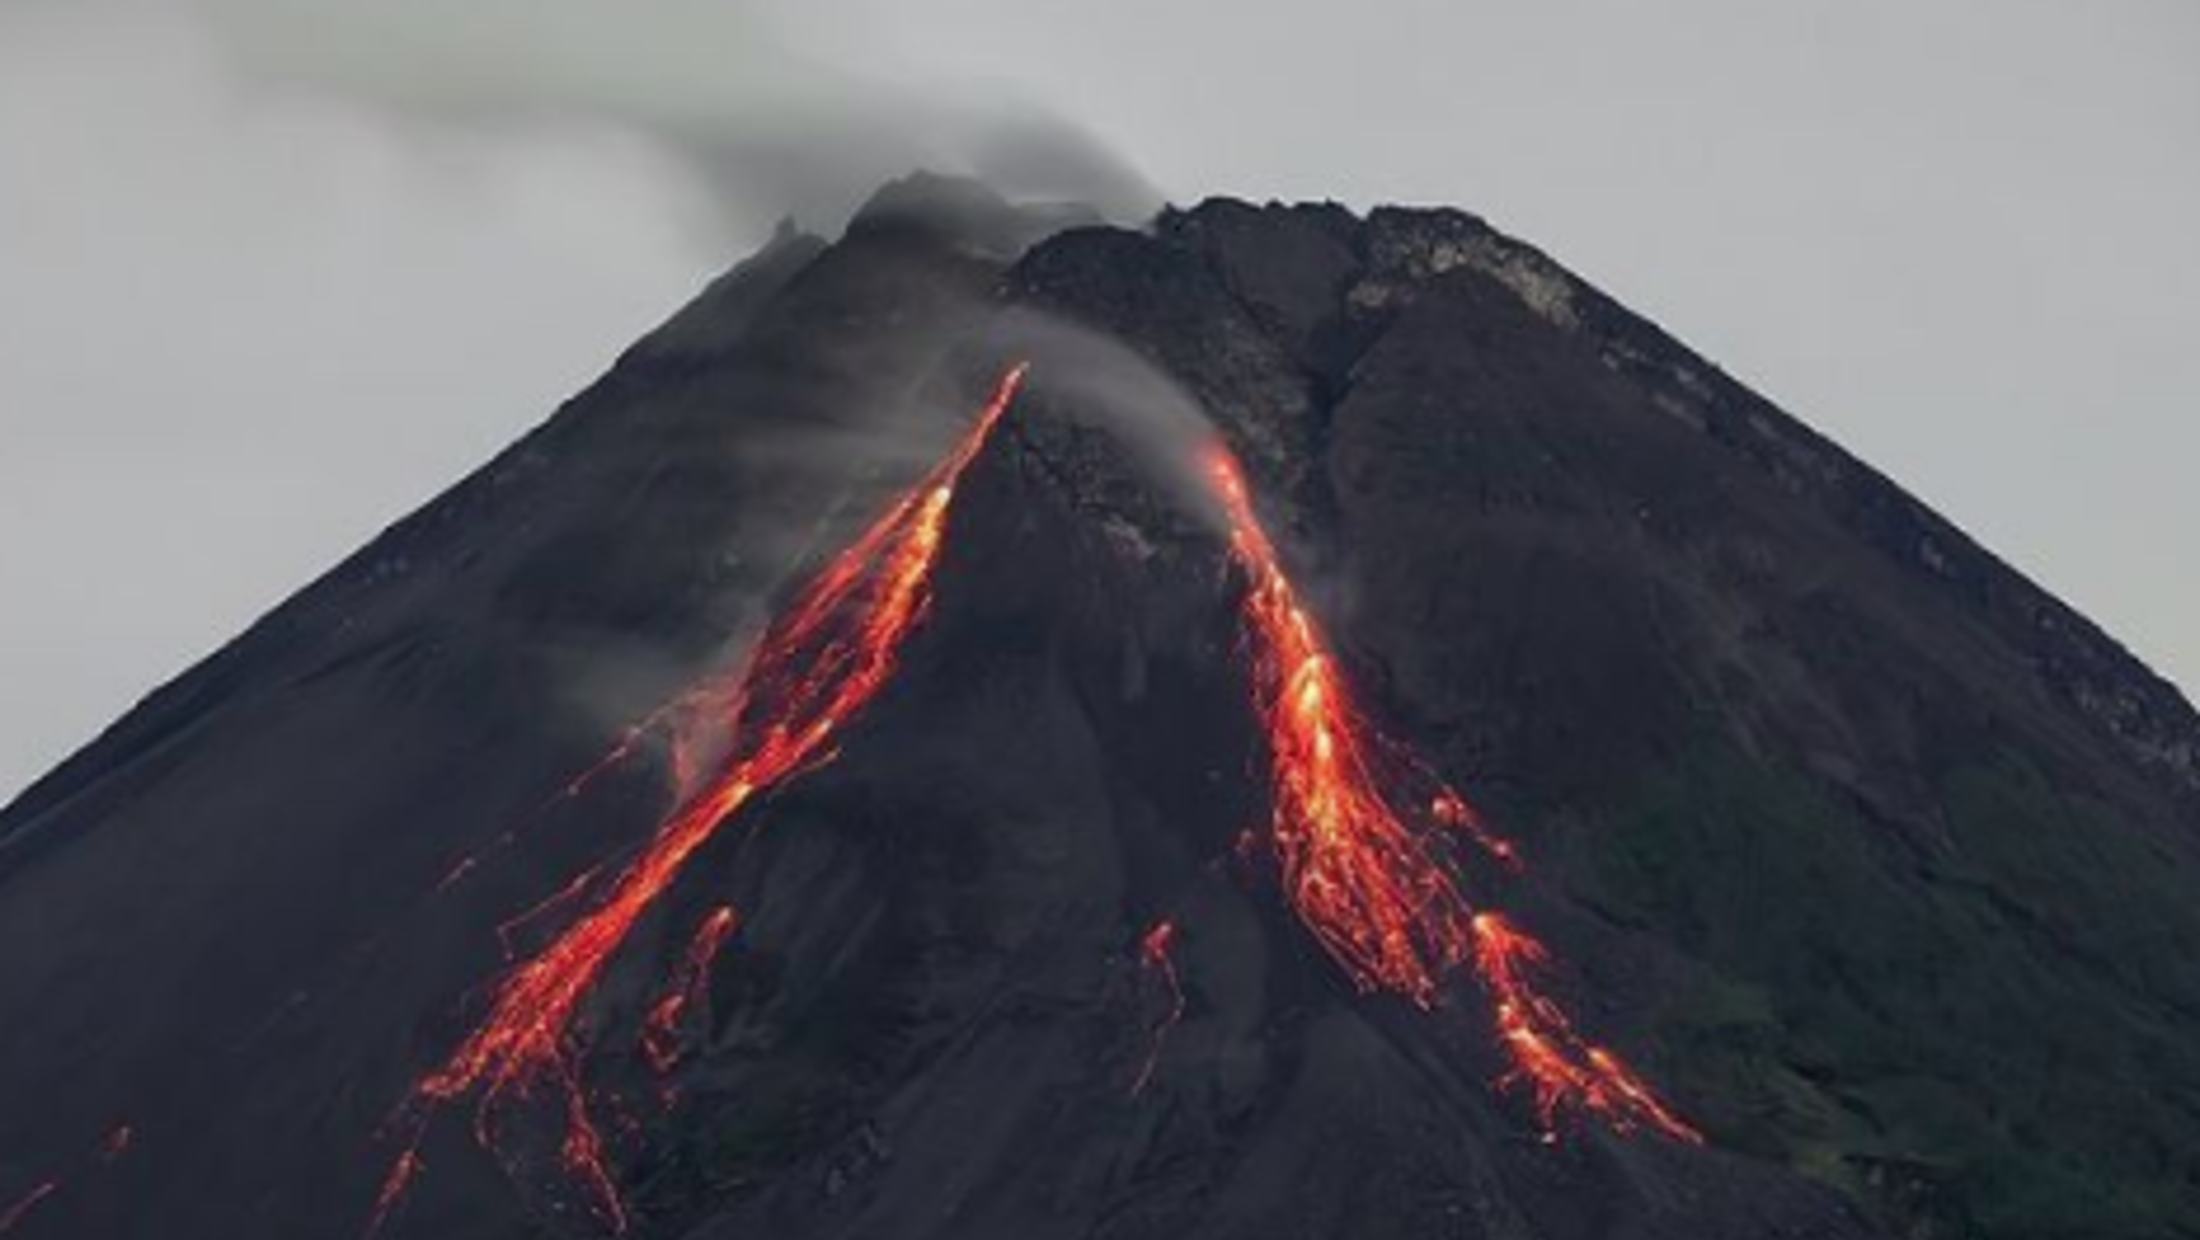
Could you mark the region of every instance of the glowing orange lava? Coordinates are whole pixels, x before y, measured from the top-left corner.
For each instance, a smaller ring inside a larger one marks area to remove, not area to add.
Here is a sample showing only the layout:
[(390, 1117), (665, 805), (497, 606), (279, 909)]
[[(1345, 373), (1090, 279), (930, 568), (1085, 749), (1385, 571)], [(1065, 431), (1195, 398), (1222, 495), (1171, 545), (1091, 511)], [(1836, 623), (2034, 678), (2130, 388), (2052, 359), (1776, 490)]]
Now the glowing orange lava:
[(1175, 922), (1165, 919), (1154, 924), (1140, 940), (1140, 960), (1147, 974), (1160, 980), (1165, 999), (1165, 1009), (1161, 1019), (1152, 1032), (1147, 1053), (1130, 1091), (1133, 1098), (1142, 1093), (1151, 1080), (1168, 1036), (1183, 1019), (1187, 1004), (1180, 974), (1173, 953), (1179, 932)]
[(1426, 1009), (1437, 1004), (1444, 976), (1460, 963), (1472, 963), (1495, 1004), (1499, 1038), (1513, 1065), (1511, 1078), (1529, 1087), (1547, 1132), (1562, 1105), (1574, 1105), (1624, 1130), (1644, 1125), (1687, 1142), (1701, 1139), (1609, 1052), (1587, 1043), (1531, 973), (1546, 958), (1542, 946), (1490, 912), (1477, 913), (1459, 889), (1447, 859), (1412, 822), (1463, 831), (1503, 862), (1518, 864), (1512, 845), (1490, 833), (1463, 797), (1379, 735), (1353, 700), (1336, 659), (1283, 569), (1233, 457), (1217, 445), (1207, 460), (1208, 476), (1228, 522), (1231, 553), (1249, 580), (1241, 611), (1256, 711), (1263, 724), (1271, 769), (1272, 841), (1288, 898), (1309, 930), (1361, 989), (1394, 991)]
[(1471, 911), (1424, 838), (1405, 821), (1421, 805), (1465, 803), (1447, 788), (1409, 806), (1387, 792), (1377, 769), (1384, 744), (1353, 701), (1334, 658), (1281, 566), (1276, 550), (1254, 512), (1236, 461), (1218, 447), (1210, 458), (1209, 472), (1229, 523), (1232, 554), (1250, 580), (1241, 609), (1257, 713), (1263, 724), (1273, 775), (1272, 841), (1290, 898), (1309, 928), (1361, 988), (1394, 990), (1425, 1007), (1434, 1004), (1442, 975), (1471, 954)]
[(364, 1235), (371, 1237), (380, 1233), (424, 1166), (415, 1144), (410, 1145), (400, 1153), (385, 1176), (377, 1194)]
[(1549, 1130), (1561, 1105), (1571, 1103), (1595, 1114), (1622, 1132), (1644, 1125), (1686, 1142), (1701, 1143), (1701, 1134), (1666, 1107), (1638, 1077), (1607, 1049), (1591, 1044), (1578, 1034), (1566, 1012), (1537, 987), (1531, 973), (1546, 966), (1549, 954), (1542, 944), (1495, 913), (1484, 911), (1473, 917), (1476, 969), (1494, 998), (1499, 1034), (1514, 1059), (1516, 1080), (1531, 1091), (1539, 1117)]
[(932, 580), (957, 482), (986, 443), (1020, 387), (1027, 369), (1021, 364), (1004, 373), (976, 423), (949, 455), (808, 583), (752, 649), (735, 691), (726, 697), (731, 747), (714, 775), (662, 824), (653, 838), (582, 915), (500, 980), (480, 1021), (442, 1065), (415, 1085), (410, 1136), (382, 1194), (393, 1205), (416, 1172), (419, 1133), (435, 1105), (474, 1096), (477, 1137), (493, 1137), (491, 1115), (501, 1103), (525, 1101), (536, 1087), (553, 1089), (564, 1104), (566, 1129), (559, 1156), (572, 1180), (586, 1189), (596, 1217), (613, 1231), (624, 1231), (628, 1219), (579, 1079), (574, 1026), (581, 1003), (639, 920), (704, 844), (756, 797), (834, 758), (833, 738), (891, 678), (905, 640), (929, 609)]
[(710, 973), (716, 957), (737, 924), (737, 914), (731, 906), (721, 906), (713, 910), (698, 927), (686, 951), (680, 974), (649, 1010), (641, 1037), (641, 1049), (653, 1068), (661, 1074), (670, 1072), (678, 1063), (683, 1019), (707, 993)]

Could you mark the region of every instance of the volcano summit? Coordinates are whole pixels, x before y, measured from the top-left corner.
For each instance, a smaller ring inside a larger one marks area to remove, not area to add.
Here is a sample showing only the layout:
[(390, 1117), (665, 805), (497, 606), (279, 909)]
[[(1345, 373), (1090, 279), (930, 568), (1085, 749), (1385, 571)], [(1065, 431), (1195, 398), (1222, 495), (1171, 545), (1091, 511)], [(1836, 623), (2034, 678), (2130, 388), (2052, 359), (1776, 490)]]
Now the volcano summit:
[(6, 1237), (657, 1237), (705, 1240), (1915, 1236), (2200, 1237), (2200, 717), (2118, 645), (1897, 488), (1531, 248), (1458, 211), (1202, 203), (1134, 231), (925, 177), (885, 189), (834, 243), (788, 230), (636, 346), (548, 423), (169, 685), (0, 814), (0, 1226)]

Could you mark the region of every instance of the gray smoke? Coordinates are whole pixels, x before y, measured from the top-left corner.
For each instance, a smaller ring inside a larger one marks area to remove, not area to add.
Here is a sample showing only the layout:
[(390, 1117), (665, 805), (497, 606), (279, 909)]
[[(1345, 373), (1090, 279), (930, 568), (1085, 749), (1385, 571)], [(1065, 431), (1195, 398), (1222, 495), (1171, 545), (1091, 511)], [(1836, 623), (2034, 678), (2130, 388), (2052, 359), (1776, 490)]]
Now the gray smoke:
[(602, 127), (642, 135), (687, 161), (744, 237), (761, 221), (791, 216), (813, 230), (835, 232), (876, 185), (918, 169), (981, 177), (1010, 199), (1079, 202), (1120, 223), (1144, 220), (1162, 201), (1155, 188), (1093, 135), (1022, 94), (927, 82), (885, 80), (827, 60), (793, 15), (774, 16), (768, 6), (702, 0), (437, 0), (197, 0), (235, 66), (253, 78), (292, 89), (333, 93), (426, 125), (466, 129)]
[(1210, 448), (1223, 442), (1223, 435), (1201, 403), (1176, 380), (1127, 344), (1092, 328), (1039, 311), (1024, 309), (1012, 312), (994, 327), (1000, 349), (1035, 362), (1033, 384), (1050, 398), (1049, 405), (1085, 429), (1104, 435), (1129, 452), (1145, 483), (1182, 512), (1222, 529), (1202, 465)]

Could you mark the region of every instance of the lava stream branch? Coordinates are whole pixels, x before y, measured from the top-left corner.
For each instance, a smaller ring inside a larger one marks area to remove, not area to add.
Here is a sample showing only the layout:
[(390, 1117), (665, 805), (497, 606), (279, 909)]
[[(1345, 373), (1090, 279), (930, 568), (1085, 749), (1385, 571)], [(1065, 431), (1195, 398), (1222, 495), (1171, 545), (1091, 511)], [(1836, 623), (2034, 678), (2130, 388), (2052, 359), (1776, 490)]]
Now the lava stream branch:
[(633, 929), (703, 845), (756, 798), (835, 757), (834, 737), (890, 680), (907, 638), (925, 616), (956, 485), (982, 449), (1023, 383), (1025, 365), (1005, 371), (973, 427), (940, 463), (809, 581), (759, 639), (726, 703), (729, 749), (719, 765), (580, 916), (496, 983), (483, 1016), (443, 1063), (418, 1081), (401, 1117), (409, 1137), (384, 1183), (372, 1228), (378, 1227), (422, 1169), (416, 1148), (435, 1107), (467, 1097), (476, 1099), (476, 1134), (493, 1137), (491, 1114), (503, 1103), (524, 1101), (539, 1087), (563, 1100), (566, 1130), (559, 1157), (571, 1179), (588, 1190), (595, 1215), (614, 1231), (624, 1231), (627, 1218), (581, 1083), (576, 1024), (580, 1006)]
[(22, 1196), (4, 1210), (0, 1210), (0, 1235), (10, 1234), (43, 1203), (60, 1190), (59, 1181), (47, 1180), (35, 1185)]
[(705, 1000), (715, 959), (739, 923), (735, 909), (721, 904), (702, 920), (689, 942), (679, 974), (648, 1011), (640, 1041), (644, 1056), (660, 1075), (668, 1074), (679, 1062), (683, 1019)]
[[(1434, 1004), (1442, 975), (1471, 956), (1473, 912), (1426, 839), (1406, 823), (1413, 809), (1390, 794), (1376, 769), (1383, 744), (1354, 701), (1332, 654), (1281, 565), (1276, 549), (1257, 517), (1236, 462), (1218, 447), (1210, 461), (1210, 475), (1229, 522), (1232, 554), (1249, 581), (1240, 609), (1256, 713), (1262, 724), (1272, 772), (1272, 839), (1290, 899), (1313, 933), (1362, 988), (1393, 990), (1426, 1007)], [(1446, 789), (1425, 804), (1465, 802)]]
[[(64, 1180), (58, 1176), (40, 1181), (0, 1209), (0, 1237), (12, 1234), (48, 1202), (64, 1190)], [(130, 1152), (135, 1140), (135, 1129), (130, 1123), (122, 1123), (109, 1131), (98, 1143), (84, 1162), (89, 1170), (111, 1166)]]
[(1271, 771), (1272, 841), (1287, 896), (1305, 926), (1360, 989), (1394, 991), (1426, 1009), (1436, 1006), (1444, 977), (1460, 964), (1471, 964), (1494, 1003), (1499, 1039), (1513, 1066), (1508, 1079), (1527, 1085), (1547, 1131), (1562, 1106), (1573, 1105), (1624, 1131), (1644, 1126), (1691, 1143), (1702, 1139), (1608, 1051), (1587, 1042), (1535, 976), (1547, 957), (1541, 945), (1491, 912), (1477, 912), (1460, 889), (1433, 827), (1464, 831), (1501, 862), (1518, 864), (1511, 845), (1488, 831), (1463, 797), (1375, 729), (1357, 703), (1325, 638), (1297, 594), (1257, 513), (1236, 460), (1218, 444), (1207, 457), (1207, 476), (1227, 518), (1231, 555), (1248, 580), (1240, 611), (1255, 709), (1263, 728)]
[(1559, 1107), (1571, 1103), (1599, 1116), (1623, 1132), (1645, 1125), (1682, 1141), (1701, 1144), (1701, 1134), (1667, 1107), (1612, 1051), (1587, 1041), (1575, 1028), (1568, 1014), (1537, 985), (1533, 974), (1548, 966), (1548, 949), (1497, 913), (1485, 911), (1473, 916), (1476, 970), (1495, 1001), (1498, 1033), (1514, 1061), (1514, 1080), (1531, 1091), (1536, 1110), (1547, 1131), (1553, 1127)]
[(1132, 1097), (1142, 1094), (1158, 1067), (1162, 1051), (1169, 1036), (1182, 1021), (1187, 1008), (1187, 999), (1175, 953), (1180, 932), (1175, 921), (1164, 919), (1155, 923), (1141, 938), (1139, 947), (1140, 963), (1145, 974), (1158, 981), (1164, 998), (1164, 1008), (1160, 1019), (1151, 1032), (1146, 1054), (1129, 1091)]
[(738, 700), (739, 677), (719, 674), (698, 682), (622, 730), (617, 740), (587, 766), (569, 777), (557, 789), (499, 833), (485, 847), (456, 856), (430, 891), (431, 897), (443, 895), (464, 881), (495, 855), (515, 845), (528, 826), (555, 807), (581, 798), (596, 782), (646, 752), (651, 738), (663, 734), (675, 795), (684, 799), (694, 790), (709, 738), (730, 712), (729, 707)]

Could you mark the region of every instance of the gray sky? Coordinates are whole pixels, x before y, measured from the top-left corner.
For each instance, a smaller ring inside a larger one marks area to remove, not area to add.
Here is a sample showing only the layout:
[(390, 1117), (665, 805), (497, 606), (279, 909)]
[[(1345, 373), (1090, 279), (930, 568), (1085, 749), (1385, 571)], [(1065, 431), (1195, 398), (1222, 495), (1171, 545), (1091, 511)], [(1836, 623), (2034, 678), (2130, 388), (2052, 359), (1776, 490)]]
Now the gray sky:
[(2200, 561), (2181, 544), (2200, 524), (2200, 378), (2189, 344), (2200, 311), (2200, 5), (2180, 0), (1728, 0), (1194, 4), (1122, 0), (806, 0), (0, 0), (0, 799), (10, 795), (142, 695), (542, 417), (790, 209), (829, 224), (859, 185), (909, 164), (968, 164), (1040, 192), (1139, 193), (1108, 149), (1167, 193), (1455, 202), (1535, 242), (1901, 481), (2185, 684), (2200, 683)]

